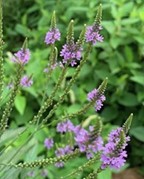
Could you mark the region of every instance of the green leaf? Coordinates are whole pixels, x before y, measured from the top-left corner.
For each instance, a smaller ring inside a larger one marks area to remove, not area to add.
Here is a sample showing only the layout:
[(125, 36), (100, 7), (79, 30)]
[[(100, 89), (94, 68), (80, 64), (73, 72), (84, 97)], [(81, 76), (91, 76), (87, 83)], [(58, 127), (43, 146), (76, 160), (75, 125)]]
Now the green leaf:
[(111, 179), (112, 175), (112, 173), (110, 169), (108, 168), (106, 169), (100, 173), (98, 175), (98, 179)]
[(26, 37), (29, 37), (30, 35), (30, 30), (26, 27), (20, 24), (17, 24), (15, 30), (22, 35)]
[(144, 86), (144, 76), (132, 76), (130, 79), (133, 81), (138, 83)]
[(144, 142), (144, 127), (136, 127), (132, 129), (131, 129), (130, 133), (137, 139), (143, 142)]
[(2, 145), (7, 143), (8, 142), (12, 139), (14, 138), (22, 132), (25, 128), (23, 126), (22, 128), (7, 130), (2, 136), (0, 142), (0, 146), (2, 146)]
[(136, 95), (135, 95), (131, 93), (126, 93), (128, 92), (124, 93), (123, 94), (118, 100), (119, 103), (125, 106), (134, 106), (138, 105), (138, 101)]
[(15, 106), (19, 113), (22, 115), (24, 114), (24, 112), (26, 105), (26, 98), (22, 96), (18, 95), (17, 97), (16, 95), (15, 102)]
[(104, 121), (108, 121), (106, 122), (110, 121), (114, 119), (116, 119), (116, 118), (118, 114), (118, 110), (117, 112), (116, 108), (112, 107), (108, 107), (104, 109), (102, 113), (102, 117), (104, 118)]
[(133, 61), (133, 57), (134, 59), (132, 48), (128, 47), (130, 46), (125, 46), (124, 50), (126, 59), (128, 60), (126, 61)]

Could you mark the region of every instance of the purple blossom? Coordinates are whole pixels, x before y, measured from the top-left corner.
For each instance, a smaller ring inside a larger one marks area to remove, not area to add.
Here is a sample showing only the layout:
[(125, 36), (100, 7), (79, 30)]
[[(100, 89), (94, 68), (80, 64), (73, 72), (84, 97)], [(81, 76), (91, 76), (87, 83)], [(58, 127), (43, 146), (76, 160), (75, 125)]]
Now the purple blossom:
[(48, 171), (45, 169), (44, 168), (41, 172), (41, 175), (45, 177), (48, 175)]
[(117, 146), (120, 140), (120, 134), (122, 130), (122, 128), (118, 128), (115, 130), (111, 131), (111, 133), (109, 135), (108, 139), (108, 143), (103, 147), (103, 151), (101, 157), (102, 164), (101, 168), (103, 169), (109, 166), (112, 168), (117, 169), (118, 169), (123, 166), (126, 161), (125, 159), (127, 156), (127, 152), (125, 150), (126, 145), (127, 147), (127, 143), (130, 139), (130, 137), (129, 136), (125, 138), (125, 142), (124, 142), (119, 150), (118, 151)]
[(55, 153), (57, 157), (64, 156), (65, 155), (73, 152), (73, 147), (72, 147), (69, 145), (68, 145), (63, 148), (58, 148), (55, 152)]
[(64, 162), (56, 162), (55, 165), (57, 168), (61, 168), (64, 167)]
[(92, 91), (88, 93), (87, 98), (90, 102), (91, 101), (95, 100), (95, 110), (98, 111), (102, 108), (103, 104), (103, 103), (105, 100), (106, 99), (104, 95), (102, 95), (100, 96), (97, 89), (96, 89), (92, 90)]
[(96, 154), (98, 152), (103, 150), (103, 141), (101, 137), (100, 136), (98, 137), (93, 141), (87, 145), (86, 154), (87, 159), (93, 158), (94, 154)]
[(51, 138), (46, 138), (44, 142), (44, 144), (47, 149), (51, 149), (53, 147), (54, 143), (53, 139)]
[(81, 55), (82, 51), (82, 48), (80, 47), (77, 46), (79, 45), (72, 43), (74, 44), (67, 44), (63, 45), (63, 47), (60, 53), (60, 56), (63, 57), (63, 63), (67, 63), (70, 62), (71, 66), (73, 66), (77, 64), (77, 61), (80, 61), (82, 54)]
[(87, 27), (86, 36), (86, 42), (90, 42), (94, 45), (95, 45), (97, 41), (102, 42), (103, 40), (103, 36), (100, 35), (99, 32), (102, 28), (99, 26), (98, 28), (95, 24), (92, 26)]
[(47, 73), (51, 70), (49, 69), (53, 70), (57, 67), (63, 68), (64, 67), (62, 63), (63, 62), (57, 62), (53, 64), (50, 66), (48, 63), (48, 67), (44, 69), (44, 72)]
[(45, 38), (45, 43), (48, 44), (53, 44), (56, 42), (54, 41), (60, 40), (60, 34), (61, 36), (59, 29), (57, 28), (53, 28), (55, 29), (49, 29), (51, 30), (47, 32)]
[[(67, 154), (69, 154), (73, 152), (73, 147), (72, 147), (69, 145), (68, 145), (63, 148), (58, 148), (55, 152), (56, 156), (58, 157), (63, 156)], [(62, 161), (58, 162), (57, 163), (56, 161), (55, 166), (59, 168), (64, 166), (64, 162)]]
[(16, 63), (22, 64), (23, 65), (27, 63), (28, 63), (28, 62), (30, 58), (30, 53), (29, 49), (25, 49), (21, 48), (18, 52), (13, 55), (15, 56), (11, 58), (12, 61)]
[(103, 148), (103, 141), (101, 137), (98, 137), (92, 141), (91, 140), (91, 133), (90, 133), (86, 130), (84, 129), (80, 126), (76, 126), (74, 131), (75, 135), (75, 139), (74, 137), (76, 143), (78, 146), (81, 152), (86, 152), (86, 155), (88, 159), (92, 158), (94, 155), (94, 153), (96, 153), (102, 150)]
[(76, 143), (78, 146), (81, 152), (85, 152), (87, 148), (87, 144), (89, 140), (89, 135), (88, 131), (84, 129), (80, 126), (76, 126), (76, 127), (74, 131), (75, 135), (75, 139), (74, 137)]
[(68, 121), (62, 122), (57, 124), (57, 132), (63, 133), (66, 132), (70, 132), (74, 130), (74, 126), (72, 122), (70, 120), (66, 120)]
[(26, 87), (30, 87), (33, 83), (33, 79), (32, 81), (31, 77), (29, 77), (25, 75), (25, 76), (22, 77), (20, 82), (21, 86)]

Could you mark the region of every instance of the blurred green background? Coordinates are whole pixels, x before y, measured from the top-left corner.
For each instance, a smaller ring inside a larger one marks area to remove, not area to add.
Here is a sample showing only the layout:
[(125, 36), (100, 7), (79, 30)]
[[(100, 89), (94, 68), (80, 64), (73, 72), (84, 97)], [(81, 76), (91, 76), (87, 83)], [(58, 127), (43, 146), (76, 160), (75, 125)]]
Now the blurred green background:
[[(144, 100), (144, 0), (100, 0), (46, 0), (8, 0), (4, 2), (4, 29), (5, 55), (8, 64), (5, 68), (8, 77), (12, 79), (15, 72), (12, 64), (8, 60), (8, 56), (11, 56), (10, 52), (14, 52), (20, 48), (25, 38), (28, 37), (29, 41), (29, 47), (32, 51), (32, 55), (30, 63), (26, 68), (27, 74), (33, 74), (34, 84), (30, 89), (25, 89), (17, 96), (15, 103), (15, 109), (12, 114), (12, 119), (11, 126), (21, 126), (31, 119), (41, 104), (45, 81), (44, 75), (42, 72), (48, 62), (49, 49), (44, 43), (44, 37), (49, 28), (52, 13), (55, 9), (57, 16), (57, 24), (62, 34), (62, 41), (57, 43), (58, 51), (65, 42), (66, 27), (71, 19), (75, 19), (75, 36), (77, 37), (84, 23), (89, 25), (93, 22), (99, 2), (103, 4), (103, 19), (102, 24), (103, 28), (102, 33), (104, 37), (104, 42), (95, 46), (89, 58), (88, 62), (81, 71), (79, 78), (74, 86), (65, 102), (56, 112), (56, 116), (62, 115), (65, 112), (72, 112), (76, 111), (87, 102), (86, 96), (87, 92), (98, 86), (105, 77), (109, 77), (108, 87), (106, 93), (106, 101), (104, 107), (101, 111), (100, 114), (106, 127), (114, 125), (122, 125), (130, 113), (134, 112), (134, 118), (131, 130), (130, 129), (131, 141), (128, 150), (129, 155), (128, 162), (130, 167), (137, 167), (144, 171)], [(47, 91), (49, 94), (53, 87), (53, 83), (50, 84)], [(74, 69), (70, 69), (67, 79), (72, 75)], [(55, 82), (58, 74), (53, 74), (52, 78)], [(94, 114), (93, 108), (88, 113), (89, 115)]]

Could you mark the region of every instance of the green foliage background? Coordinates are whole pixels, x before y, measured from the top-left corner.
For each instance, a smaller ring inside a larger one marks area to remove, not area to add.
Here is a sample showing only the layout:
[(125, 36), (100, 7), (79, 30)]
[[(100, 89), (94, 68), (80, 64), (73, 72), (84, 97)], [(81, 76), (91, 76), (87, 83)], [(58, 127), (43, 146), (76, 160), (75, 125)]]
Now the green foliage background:
[[(80, 1), (72, 0), (8, 0), (4, 2), (4, 30), (6, 59), (8, 64), (5, 68), (8, 77), (12, 79), (15, 72), (13, 69), (13, 65), (8, 61), (8, 56), (11, 56), (10, 52), (14, 52), (20, 48), (25, 37), (28, 37), (29, 41), (29, 47), (32, 52), (32, 56), (30, 64), (26, 68), (26, 72), (29, 74), (33, 74), (34, 84), (32, 88), (23, 90), (17, 97), (15, 103), (15, 110), (13, 111), (11, 125), (12, 127), (21, 126), (31, 119), (41, 104), (43, 92), (45, 88), (45, 80), (44, 75), (42, 72), (48, 62), (48, 56), (49, 50), (45, 45), (43, 41), (50, 24), (50, 20), (53, 10), (56, 10), (58, 25), (62, 34), (63, 41), (57, 43), (59, 51), (65, 42), (64, 39), (66, 32), (67, 25), (71, 19), (75, 19), (75, 34), (77, 37), (84, 23), (89, 25), (93, 22), (98, 4), (102, 2), (103, 8), (103, 19), (102, 24), (103, 28), (102, 33), (104, 37), (104, 42), (95, 46), (90, 56), (89, 62), (82, 70), (79, 78), (77, 82), (73, 87), (66, 101), (56, 113), (56, 117), (64, 113), (77, 111), (86, 101), (86, 96), (87, 92), (98, 86), (101, 81), (107, 77), (109, 78), (108, 88), (106, 93), (107, 101), (105, 102), (105, 106), (101, 112), (101, 115), (106, 126), (115, 125), (121, 125), (130, 113), (134, 112), (134, 119), (132, 128), (130, 132), (132, 137), (129, 149), (129, 161), (131, 167), (136, 166), (143, 167), (144, 157), (143, 146), (144, 148), (144, 24), (144, 5), (143, 0), (134, 0), (130, 1), (126, 0), (100, 0), (90, 0), (78, 0)], [(49, 94), (53, 86), (51, 82), (47, 89), (47, 93)], [(70, 69), (67, 79), (72, 75), (74, 69)], [(56, 81), (59, 72), (51, 77)], [(93, 108), (88, 114), (94, 114)]]

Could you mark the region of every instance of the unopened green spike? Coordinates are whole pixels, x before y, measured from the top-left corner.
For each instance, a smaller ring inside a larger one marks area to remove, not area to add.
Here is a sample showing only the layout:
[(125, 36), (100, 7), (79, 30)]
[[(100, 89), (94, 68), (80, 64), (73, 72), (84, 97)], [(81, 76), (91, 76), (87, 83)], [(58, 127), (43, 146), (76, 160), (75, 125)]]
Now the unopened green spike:
[(125, 133), (126, 134), (127, 134), (131, 126), (132, 121), (133, 117), (133, 113), (132, 112), (125, 122), (122, 127), (123, 127), (123, 129)]
[(68, 27), (67, 36), (67, 44), (73, 44), (74, 42), (74, 20), (71, 20)]
[(98, 137), (99, 136), (100, 136), (102, 129), (102, 123), (101, 119), (97, 118), (96, 123), (94, 127), (94, 131), (91, 132), (91, 135), (90, 140), (92, 141)]
[(51, 29), (55, 29), (56, 27), (56, 14), (54, 10), (52, 15), (51, 22)]
[(100, 26), (102, 18), (102, 4), (100, 4), (98, 8), (97, 13), (95, 20), (95, 24), (99, 26)]
[(105, 79), (101, 84), (98, 89), (98, 91), (99, 95), (105, 94), (104, 93), (105, 91), (107, 86), (108, 80), (107, 76)]
[(122, 130), (121, 129), (120, 136), (119, 135), (120, 139), (116, 147), (116, 150), (114, 151), (119, 152), (119, 150), (121, 150), (123, 146), (124, 142), (125, 144), (126, 139), (125, 132)]
[(84, 26), (80, 34), (79, 38), (77, 42), (78, 47), (81, 47), (83, 44), (85, 39), (86, 25), (85, 23)]

